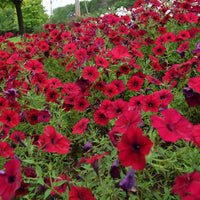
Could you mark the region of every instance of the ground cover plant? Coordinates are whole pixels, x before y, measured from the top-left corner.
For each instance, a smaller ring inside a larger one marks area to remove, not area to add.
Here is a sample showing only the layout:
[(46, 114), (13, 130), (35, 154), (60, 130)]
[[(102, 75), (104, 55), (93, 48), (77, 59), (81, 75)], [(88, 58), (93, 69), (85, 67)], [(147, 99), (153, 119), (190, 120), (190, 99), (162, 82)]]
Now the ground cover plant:
[(43, 33), (30, 35), (26, 34), (20, 42), (14, 43), (9, 41), (10, 33), (0, 37), (0, 88), (1, 92), (0, 99), (0, 195), (2, 200), (21, 199), (79, 199), (83, 200), (96, 199), (101, 200), (148, 199), (173, 199), (196, 200), (200, 199), (200, 168), (199, 164), (200, 156), (200, 73), (200, 55), (199, 0), (169, 1), (147, 1), (138, 0), (131, 9), (131, 14), (120, 16), (113, 14), (107, 14), (101, 17), (93, 18), (89, 17), (70, 24), (45, 24)]

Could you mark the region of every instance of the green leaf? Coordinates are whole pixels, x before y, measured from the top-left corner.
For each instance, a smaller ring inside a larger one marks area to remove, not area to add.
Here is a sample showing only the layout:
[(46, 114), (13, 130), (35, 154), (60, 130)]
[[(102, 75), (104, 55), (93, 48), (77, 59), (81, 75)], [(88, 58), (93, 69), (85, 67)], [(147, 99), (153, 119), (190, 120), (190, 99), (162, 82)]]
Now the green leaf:
[(51, 189), (47, 189), (45, 192), (44, 197), (45, 200), (50, 194), (52, 190)]
[(37, 181), (39, 184), (44, 185), (45, 185), (43, 178), (39, 178)]
[(40, 166), (38, 164), (36, 167), (36, 172), (37, 174), (41, 179), (42, 175), (42, 170)]
[(59, 181), (54, 183), (54, 187), (57, 187), (67, 182), (65, 181), (67, 180), (62, 180), (64, 181)]
[(24, 160), (22, 161), (30, 164), (34, 164), (34, 161), (32, 160)]

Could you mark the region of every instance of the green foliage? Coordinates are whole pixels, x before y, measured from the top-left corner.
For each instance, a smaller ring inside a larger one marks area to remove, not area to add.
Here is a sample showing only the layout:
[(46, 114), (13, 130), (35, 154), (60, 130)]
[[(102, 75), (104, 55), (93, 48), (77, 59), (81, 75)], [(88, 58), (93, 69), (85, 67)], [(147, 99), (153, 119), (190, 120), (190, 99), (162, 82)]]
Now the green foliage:
[(35, 26), (38, 26), (44, 24), (47, 20), (49, 15), (45, 14), (44, 8), (42, 4), (42, 0), (25, 0), (24, 4), (22, 8), (23, 16), (24, 25), (26, 32), (31, 32), (33, 31)]
[(16, 32), (18, 28), (17, 23), (17, 19), (15, 14), (12, 8), (8, 7), (3, 9), (1, 7), (0, 10), (0, 36), (3, 33), (11, 31), (14, 32)]
[[(23, 18), (25, 30), (27, 32), (33, 32), (37, 27), (42, 25), (47, 22), (48, 18), (48, 16), (45, 12), (44, 8), (42, 4), (42, 0), (23, 0), (22, 9)], [(16, 11), (14, 5), (11, 1), (7, 1), (3, 2), (0, 1), (0, 35), (6, 32), (10, 31), (16, 34), (19, 31), (18, 26)]]

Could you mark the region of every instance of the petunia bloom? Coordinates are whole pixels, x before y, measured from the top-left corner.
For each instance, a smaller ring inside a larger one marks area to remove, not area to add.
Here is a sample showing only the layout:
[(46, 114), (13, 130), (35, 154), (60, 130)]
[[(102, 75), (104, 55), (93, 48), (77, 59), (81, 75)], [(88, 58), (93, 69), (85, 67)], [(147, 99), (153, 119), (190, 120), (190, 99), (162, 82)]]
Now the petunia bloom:
[(96, 198), (95, 198), (90, 190), (90, 189), (83, 187), (79, 187), (72, 185), (71, 184), (71, 188), (68, 194), (69, 196), (69, 200), (96, 200)]
[(51, 126), (47, 126), (44, 130), (44, 134), (40, 136), (39, 142), (41, 147), (45, 150), (43, 151), (49, 151), (47, 152), (53, 153), (55, 152), (61, 154), (67, 154), (69, 150), (70, 142), (69, 140), (60, 133), (57, 132), (55, 128)]
[(80, 134), (84, 133), (85, 129), (86, 129), (87, 125), (88, 124), (90, 120), (86, 118), (82, 118), (79, 122), (74, 125), (73, 128), (72, 134), (76, 134), (76, 133)]
[(123, 190), (127, 192), (131, 192), (135, 193), (136, 192), (137, 184), (136, 186), (135, 176), (135, 172), (133, 168), (130, 168), (130, 169), (122, 181), (121, 181), (119, 185)]
[(172, 189), (172, 193), (181, 195), (179, 196), (181, 197), (185, 197), (189, 194), (196, 194), (196, 192), (200, 190), (200, 174), (195, 170), (191, 173), (187, 173), (181, 176), (178, 176), (175, 181), (175, 184)]
[(173, 109), (168, 109), (164, 110), (160, 113), (164, 116), (164, 118), (154, 115), (151, 117), (152, 125), (155, 128), (157, 128), (157, 130), (160, 136), (164, 141), (171, 142), (175, 142), (179, 139), (184, 139), (188, 141), (191, 141), (193, 137), (192, 136), (192, 130), (193, 126), (185, 117), (181, 116), (179, 112), (177, 110)]
[(118, 143), (117, 148), (119, 152), (119, 154), (118, 156), (120, 161), (122, 165), (126, 167), (131, 166), (135, 170), (143, 170), (145, 167), (145, 162), (146, 164), (145, 157), (147, 155), (148, 155), (153, 145), (152, 141), (147, 137), (141, 134), (143, 133), (141, 129), (137, 127), (132, 127), (134, 128), (129, 128), (122, 136), (121, 141)]
[(22, 178), (20, 170), (21, 164), (19, 160), (17, 159), (11, 159), (4, 164), (4, 169), (5, 167), (6, 171), (5, 173), (0, 173), (0, 195), (2, 199), (3, 200), (10, 200), (14, 197), (16, 190), (20, 188), (22, 180)]
[(8, 109), (4, 109), (1, 114), (2, 114), (0, 117), (0, 122), (1, 122), (6, 125), (10, 127), (11, 128), (12, 128), (19, 124), (20, 122), (18, 113), (17, 113), (14, 111)]

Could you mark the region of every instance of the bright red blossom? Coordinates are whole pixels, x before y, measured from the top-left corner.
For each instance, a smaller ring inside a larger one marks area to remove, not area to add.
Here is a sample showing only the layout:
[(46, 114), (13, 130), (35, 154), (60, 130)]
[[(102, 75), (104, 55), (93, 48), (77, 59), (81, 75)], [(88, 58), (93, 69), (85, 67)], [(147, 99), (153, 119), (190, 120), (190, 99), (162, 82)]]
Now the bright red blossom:
[(87, 67), (83, 69), (83, 76), (82, 74), (83, 78), (87, 79), (91, 82), (93, 82), (99, 77), (99, 73), (97, 68), (92, 66), (87, 66)]
[(161, 113), (164, 117), (164, 118), (154, 115), (151, 117), (152, 125), (155, 128), (157, 128), (157, 130), (160, 136), (164, 141), (171, 142), (175, 142), (179, 139), (184, 139), (188, 141), (190, 141), (193, 139), (192, 132), (193, 125), (184, 117), (182, 117), (178, 111), (170, 108), (170, 109), (163, 110)]
[(68, 194), (69, 194), (69, 200), (96, 200), (96, 197), (95, 199), (91, 191), (87, 188), (83, 187), (79, 187), (72, 185), (71, 184), (71, 189)]
[(15, 159), (11, 159), (4, 164), (4, 169), (5, 167), (6, 171), (5, 173), (0, 173), (0, 195), (2, 199), (3, 200), (10, 200), (14, 197), (15, 193), (15, 192), (19, 187), (20, 189), (22, 178), (20, 170), (21, 164), (19, 160)]
[(1, 122), (6, 125), (10, 127), (11, 128), (12, 128), (19, 124), (20, 122), (18, 113), (17, 113), (14, 111), (8, 109), (4, 109), (2, 112), (2, 115), (0, 117), (0, 122)]
[(86, 118), (82, 118), (79, 122), (74, 125), (73, 128), (72, 134), (76, 134), (76, 133), (80, 134), (84, 133), (85, 129), (86, 129), (87, 125), (88, 124), (90, 120)]
[(47, 126), (44, 130), (44, 134), (40, 136), (39, 142), (41, 147), (45, 150), (43, 151), (49, 151), (47, 152), (53, 153), (55, 152), (61, 154), (67, 154), (69, 150), (70, 142), (68, 139), (61, 134), (57, 132), (55, 128), (51, 126)]
[[(181, 176), (178, 176), (175, 181), (175, 184), (172, 189), (172, 193), (181, 195), (179, 196), (182, 197), (187, 197), (189, 193), (195, 196), (195, 195), (200, 188), (200, 174), (196, 171), (195, 171), (191, 173), (187, 173)], [(197, 199), (195, 198), (194, 198), (195, 200)]]
[(132, 166), (134, 170), (141, 170), (145, 168), (145, 155), (148, 155), (153, 144), (149, 138), (145, 136), (142, 135), (142, 130), (137, 127), (132, 127), (134, 128), (129, 128), (122, 136), (121, 141), (118, 143), (117, 148), (119, 152), (119, 159), (122, 165), (128, 167), (128, 166)]

